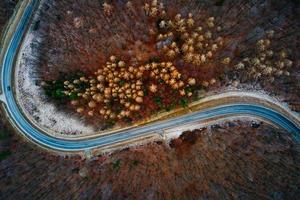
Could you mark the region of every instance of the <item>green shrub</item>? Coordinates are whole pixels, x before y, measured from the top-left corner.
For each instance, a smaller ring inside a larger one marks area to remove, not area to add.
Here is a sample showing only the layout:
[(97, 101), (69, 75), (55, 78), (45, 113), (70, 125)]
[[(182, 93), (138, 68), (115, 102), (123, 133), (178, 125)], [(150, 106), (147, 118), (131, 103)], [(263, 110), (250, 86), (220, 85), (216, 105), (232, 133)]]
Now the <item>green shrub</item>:
[(10, 136), (8, 133), (4, 132), (0, 132), (0, 140), (3, 140), (9, 138)]
[(121, 165), (121, 160), (119, 159), (113, 163), (113, 169), (117, 171), (120, 169)]
[(188, 105), (188, 99), (187, 98), (183, 98), (179, 100), (179, 104), (183, 107), (187, 107)]
[(0, 161), (4, 160), (5, 159), (12, 154), (11, 151), (7, 150), (5, 151), (0, 152)]

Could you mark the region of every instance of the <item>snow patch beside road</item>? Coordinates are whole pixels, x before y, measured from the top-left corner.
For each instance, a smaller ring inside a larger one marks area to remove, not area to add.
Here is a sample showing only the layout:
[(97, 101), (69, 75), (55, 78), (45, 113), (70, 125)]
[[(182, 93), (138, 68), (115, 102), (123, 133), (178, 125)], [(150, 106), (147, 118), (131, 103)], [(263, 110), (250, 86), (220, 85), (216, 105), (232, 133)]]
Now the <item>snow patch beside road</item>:
[(91, 126), (87, 126), (79, 119), (74, 116), (68, 115), (60, 111), (51, 103), (47, 102), (46, 98), (41, 87), (36, 85), (37, 78), (35, 77), (36, 73), (35, 70), (37, 66), (29, 62), (31, 57), (34, 54), (32, 46), (31, 48), (31, 43), (37, 36), (30, 32), (25, 36), (23, 44), (20, 49), (20, 52), (17, 59), (15, 71), (16, 93), (16, 98), (19, 105), (26, 116), (33, 122), (37, 124), (42, 127), (52, 130), (51, 132), (55, 132), (57, 135), (66, 134), (82, 134), (93, 133), (94, 131)]

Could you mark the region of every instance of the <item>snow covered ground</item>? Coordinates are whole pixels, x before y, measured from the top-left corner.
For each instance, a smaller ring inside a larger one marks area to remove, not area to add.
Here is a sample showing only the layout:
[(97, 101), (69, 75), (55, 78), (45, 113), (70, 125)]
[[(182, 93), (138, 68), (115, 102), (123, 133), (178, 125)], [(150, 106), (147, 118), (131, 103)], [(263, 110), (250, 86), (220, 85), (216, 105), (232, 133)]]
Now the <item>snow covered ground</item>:
[(38, 37), (29, 31), (27, 35), (25, 36), (24, 41), (19, 53), (15, 69), (16, 93), (17, 102), (26, 116), (35, 124), (39, 125), (39, 127), (45, 127), (46, 129), (50, 129), (53, 134), (58, 135), (65, 134), (72, 135), (94, 133), (93, 127), (87, 126), (79, 119), (74, 116), (67, 115), (67, 114), (58, 110), (53, 104), (46, 101), (46, 98), (41, 87), (36, 85), (36, 81), (35, 72), (36, 66), (30, 62), (30, 57), (33, 53), (31, 42)]

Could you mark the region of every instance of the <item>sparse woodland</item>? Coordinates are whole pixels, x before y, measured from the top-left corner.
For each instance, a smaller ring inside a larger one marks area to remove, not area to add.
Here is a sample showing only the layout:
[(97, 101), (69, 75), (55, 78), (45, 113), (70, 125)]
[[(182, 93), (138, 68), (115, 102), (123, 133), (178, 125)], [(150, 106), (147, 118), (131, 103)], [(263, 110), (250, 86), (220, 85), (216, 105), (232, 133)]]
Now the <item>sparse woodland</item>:
[(249, 127), (249, 123), (229, 122), (222, 126), (214, 126), (202, 131), (198, 130), (184, 133), (181, 137), (171, 142), (171, 148), (161, 142), (149, 144), (141, 147), (127, 149), (110, 155), (96, 157), (91, 160), (86, 160), (79, 157), (65, 157), (52, 155), (37, 148), (14, 138), (14, 142), (9, 144), (12, 154), (0, 163), (0, 199), (112, 199), (116, 200), (121, 199), (211, 199), (282, 199), (297, 200), (300, 194), (299, 188), (300, 180), (299, 168), (300, 164), (300, 154), (299, 145), (292, 141), (286, 133), (275, 129), (267, 125), (262, 125), (256, 129)]
[[(250, 122), (232, 121), (185, 133), (168, 144), (159, 141), (139, 147), (125, 149), (110, 155), (100, 155), (90, 160), (77, 156), (65, 156), (53, 155), (29, 143), (11, 130), (1, 114), (0, 129), (0, 199), (158, 199), (299, 199), (300, 193), (300, 152), (299, 145), (285, 132), (263, 124), (252, 127)], [(182, 75), (184, 85), (193, 84), (207, 91), (234, 85), (241, 88), (246, 83), (281, 96), (296, 110), (299, 111), (299, 45), (299, 7), (294, 4), (298, 0), (290, 1), (208, 1), (204, 5), (189, 1), (163, 1), (174, 18), (179, 11), (183, 18), (189, 18), (188, 13), (192, 11), (195, 23), (204, 22), (213, 15), (217, 26), (222, 25), (221, 35), (225, 39), (222, 51), (214, 53), (214, 59), (208, 59), (205, 65), (192, 67), (188, 64), (179, 65), (180, 61), (171, 61)], [(64, 81), (93, 77), (98, 80), (94, 73), (111, 61), (112, 55), (130, 65), (132, 55), (140, 55), (140, 60), (133, 58), (137, 65), (145, 65), (144, 61), (161, 62), (174, 52), (162, 52), (166, 57), (156, 60), (159, 53), (153, 44), (159, 41), (148, 34), (147, 16), (142, 11), (124, 11), (125, 2), (104, 4), (100, 1), (74, 0), (48, 1), (43, 7), (40, 20), (35, 22), (33, 28), (37, 35), (32, 44), (34, 52), (31, 58), (27, 60), (28, 64), (39, 66), (34, 76), (41, 87), (43, 81), (50, 85), (52, 81), (61, 79), (59, 86), (66, 90)], [(64, 109), (65, 103), (69, 102), (67, 111), (78, 110), (72, 104), (74, 94), (55, 100), (59, 108)], [(0, 1), (0, 17), (9, 9), (1, 4), (12, 1)], [(140, 7), (144, 6), (145, 1), (131, 1), (134, 6)], [(159, 91), (158, 82), (152, 80), (157, 87), (145, 87), (150, 91)], [(197, 96), (196, 91), (184, 91), (193, 93), (191, 101)], [(178, 90), (175, 96), (182, 98)], [(272, 68), (263, 67), (272, 63)], [(148, 41), (147, 45), (143, 45), (143, 41)], [(50, 94), (49, 101), (54, 101)], [(189, 83), (189, 78), (195, 79)], [(144, 95), (143, 102), (147, 101)]]
[(197, 99), (206, 92), (225, 88), (229, 85), (242, 88), (250, 85), (257, 89), (264, 89), (273, 94), (283, 97), (293, 109), (298, 110), (298, 96), (295, 90), (299, 91), (299, 82), (292, 80), (299, 80), (299, 51), (296, 47), (299, 43), (299, 27), (297, 2), (287, 1), (224, 1), (210, 2), (188, 1), (135, 1), (121, 2), (81, 1), (50, 1), (45, 2), (39, 14), (40, 18), (34, 22), (33, 29), (40, 39), (33, 41), (32, 45), (36, 50), (32, 62), (39, 66), (37, 72), (39, 83), (45, 90), (46, 94), (58, 104), (68, 105), (65, 109), (84, 117), (88, 123), (105, 123), (104, 127), (119, 123), (128, 123), (154, 114), (158, 111), (169, 110), (179, 106), (186, 106), (189, 102)]

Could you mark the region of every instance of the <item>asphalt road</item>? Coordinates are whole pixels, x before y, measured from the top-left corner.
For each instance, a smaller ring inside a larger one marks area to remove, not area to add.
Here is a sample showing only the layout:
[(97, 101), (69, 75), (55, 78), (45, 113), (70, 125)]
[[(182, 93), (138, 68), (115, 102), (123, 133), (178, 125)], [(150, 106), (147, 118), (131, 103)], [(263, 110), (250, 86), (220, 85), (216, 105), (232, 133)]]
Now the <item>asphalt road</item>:
[(248, 115), (260, 117), (272, 122), (281, 127), (294, 136), (297, 141), (300, 142), (300, 127), (284, 115), (276, 111), (269, 108), (254, 104), (235, 104), (225, 105), (196, 112), (171, 119), (162, 121), (128, 130), (122, 131), (112, 134), (90, 139), (70, 140), (55, 138), (48, 135), (39, 129), (33, 126), (23, 115), (17, 104), (12, 90), (13, 84), (13, 75), (14, 61), (21, 43), (23, 35), (26, 34), (26, 28), (29, 23), (31, 14), (34, 12), (34, 6), (35, 0), (33, 0), (26, 7), (23, 15), (20, 20), (16, 30), (13, 35), (3, 60), (3, 64), (1, 71), (2, 100), (5, 105), (6, 112), (9, 116), (10, 120), (19, 130), (25, 137), (42, 146), (54, 150), (72, 152), (97, 148), (129, 140), (146, 136), (165, 129), (178, 126), (196, 121), (206, 120), (212, 118), (233, 115)]

